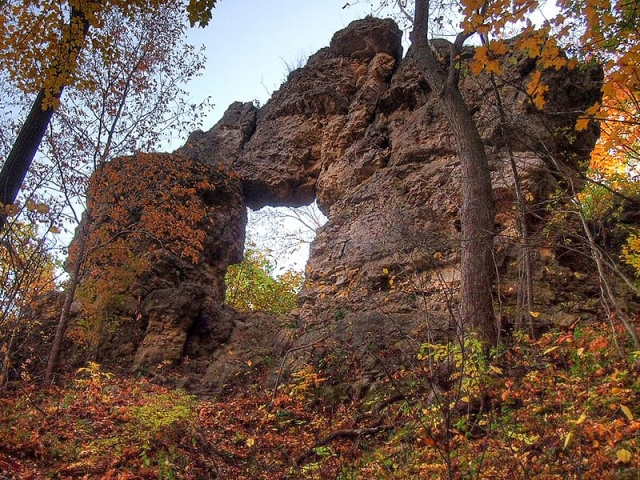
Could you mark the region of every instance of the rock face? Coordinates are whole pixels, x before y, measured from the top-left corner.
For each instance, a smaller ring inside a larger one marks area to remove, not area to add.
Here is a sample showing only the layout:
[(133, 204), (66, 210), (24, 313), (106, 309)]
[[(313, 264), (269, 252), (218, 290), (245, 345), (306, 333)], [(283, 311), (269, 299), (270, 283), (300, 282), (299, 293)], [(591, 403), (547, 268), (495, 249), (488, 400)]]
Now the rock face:
[[(260, 110), (249, 103), (233, 103), (211, 131), (193, 133), (178, 155), (234, 172), (240, 178), (243, 199), (236, 190), (225, 217), (234, 230), (241, 231), (243, 201), (250, 207), (309, 204), (315, 199), (328, 220), (313, 243), (299, 308), (287, 322), (290, 328), (275, 334), (279, 323), (263, 316), (239, 315), (222, 307), (217, 286), (227, 263), (206, 261), (189, 268), (194, 272), (167, 288), (145, 293), (142, 312), (148, 324), (132, 353), (137, 367), (168, 359), (180, 365), (188, 354), (192, 367), (183, 366), (201, 377), (208, 388), (217, 389), (244, 362), (214, 347), (230, 341), (228, 350), (256, 355), (247, 345), (260, 345), (264, 356), (290, 346), (298, 346), (293, 361), (311, 360), (334, 375), (377, 375), (380, 359), (393, 351), (396, 362), (412, 356), (421, 340), (447, 338), (456, 316), (456, 296), (459, 285), (459, 166), (451, 132), (439, 108), (437, 94), (431, 91), (408, 57), (402, 59), (401, 32), (393, 21), (369, 18), (355, 22), (335, 35), (330, 45), (310, 57), (306, 66), (292, 72), (280, 90)], [(501, 59), (505, 73), (493, 87), (488, 75), (464, 76), (460, 87), (480, 130), (490, 161), (497, 209), (496, 266), (501, 283), (497, 286), (505, 322), (514, 317), (518, 286), (520, 244), (513, 169), (515, 165), (526, 200), (528, 227), (534, 245), (544, 225), (546, 197), (559, 186), (554, 172), (585, 159), (592, 148), (596, 132), (572, 133), (577, 114), (598, 99), (601, 76), (599, 69), (547, 71), (544, 76), (548, 89), (544, 110), (535, 110), (526, 91), (537, 63), (514, 52)], [(566, 273), (543, 243), (530, 251), (535, 268), (536, 307), (560, 311), (572, 318), (587, 310), (585, 297), (575, 301), (547, 284)], [(216, 243), (219, 229), (207, 233), (209, 247), (225, 252), (226, 261), (238, 261), (243, 241)], [(502, 117), (497, 107), (498, 95), (505, 108)], [(447, 42), (439, 41), (434, 47), (447, 49)]]
[[(195, 133), (182, 153), (205, 162), (214, 162), (222, 150), (226, 164), (241, 176), (246, 203), (253, 208), (269, 205), (301, 205), (315, 200), (329, 219), (313, 243), (299, 311), (295, 345), (312, 344), (323, 337), (335, 340), (330, 348), (311, 353), (318, 360), (334, 356), (338, 350), (361, 350), (361, 359), (369, 353), (404, 349), (411, 340), (447, 337), (456, 313), (456, 296), (459, 286), (459, 166), (451, 132), (439, 108), (438, 101), (409, 58), (401, 59), (401, 33), (391, 20), (364, 19), (335, 34), (330, 46), (310, 57), (306, 66), (291, 73), (287, 81), (259, 111), (249, 104), (233, 104), (218, 125), (207, 133)], [(529, 231), (535, 243), (539, 240), (546, 197), (559, 186), (554, 174), (565, 165), (575, 165), (588, 156), (596, 137), (594, 130), (572, 135), (577, 113), (598, 99), (601, 76), (599, 69), (546, 71), (543, 79), (549, 88), (544, 109), (537, 111), (526, 91), (537, 63), (515, 52), (502, 58), (504, 73), (494, 89), (487, 75), (464, 76), (460, 87), (480, 130), (490, 160), (497, 210), (496, 267), (499, 272), (505, 321), (513, 318), (518, 286), (519, 232), (513, 169), (515, 165), (526, 200)], [(536, 269), (536, 307), (575, 318), (580, 308), (567, 308), (568, 298), (548, 285), (563, 270), (555, 264), (552, 268)], [(535, 266), (554, 264), (552, 253), (543, 249), (530, 251)], [(505, 106), (502, 122), (496, 95)], [(437, 48), (447, 48), (447, 41), (437, 41)], [(355, 369), (373, 369), (373, 362)]]
[[(78, 293), (76, 309), (80, 318), (75, 330), (75, 337), (83, 339), (95, 360), (113, 362), (127, 358), (135, 369), (164, 362), (178, 364), (194, 343), (200, 343), (200, 349), (217, 349), (232, 336), (233, 323), (223, 308), (225, 290), (224, 277), (228, 265), (242, 260), (246, 211), (238, 179), (218, 168), (194, 162), (179, 156), (164, 154), (139, 154), (133, 157), (119, 158), (107, 164), (92, 176), (89, 192), (90, 215), (84, 218), (87, 233), (84, 249), (87, 258)], [(199, 339), (207, 331), (207, 342)]]

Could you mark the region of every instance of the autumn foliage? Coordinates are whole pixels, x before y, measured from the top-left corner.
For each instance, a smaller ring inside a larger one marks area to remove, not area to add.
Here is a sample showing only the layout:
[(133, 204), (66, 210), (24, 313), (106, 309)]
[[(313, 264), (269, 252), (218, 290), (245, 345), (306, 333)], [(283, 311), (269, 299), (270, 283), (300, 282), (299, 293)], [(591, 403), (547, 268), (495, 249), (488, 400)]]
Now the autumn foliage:
[[(53, 259), (41, 250), (32, 226), (15, 223), (17, 241), (0, 249), (4, 286), (0, 321), (2, 366), (0, 406), (0, 476), (12, 478), (81, 478), (92, 479), (185, 478), (283, 479), (288, 478), (510, 478), (568, 479), (637, 478), (640, 467), (639, 353), (627, 334), (638, 329), (638, 314), (631, 309), (607, 312), (608, 323), (575, 323), (549, 331), (537, 339), (519, 331), (491, 351), (470, 331), (459, 342), (415, 344), (411, 368), (387, 369), (392, 352), (375, 352), (376, 377), (371, 389), (359, 391), (322, 371), (321, 365), (303, 365), (280, 383), (279, 363), (246, 364), (254, 384), (229, 388), (224, 395), (206, 399), (130, 377), (120, 378), (91, 362), (56, 386), (36, 386), (27, 379), (11, 382), (5, 374), (10, 343), (22, 335), (20, 311), (53, 284)], [(637, 4), (596, 0), (560, 1), (557, 12), (536, 29), (527, 18), (541, 6), (536, 0), (461, 1), (462, 34), (480, 33), (482, 41), (466, 73), (501, 75), (500, 56), (511, 47), (538, 61), (525, 92), (536, 109), (545, 107), (544, 69), (579, 68), (576, 61), (561, 52), (560, 45), (579, 58), (604, 65), (603, 99), (578, 119), (578, 130), (599, 121), (602, 133), (583, 179), (588, 187), (571, 197), (574, 209), (584, 220), (586, 232), (598, 222), (624, 229), (624, 241), (609, 263), (625, 262), (637, 275), (640, 271), (640, 230), (620, 220), (638, 198), (640, 135)], [(75, 344), (94, 350), (125, 321), (143, 323), (140, 305), (152, 268), (179, 277), (196, 264), (210, 262), (206, 233), (216, 230), (216, 202), (224, 201), (227, 173), (179, 156), (138, 153), (103, 164), (93, 177), (85, 225), (89, 233), (81, 253), (72, 244), (69, 262), (84, 266), (80, 291), (83, 315), (69, 333)], [(0, 21), (0, 51), (12, 53), (2, 59), (23, 92), (46, 91), (44, 106), (58, 106), (56, 94), (65, 84), (83, 84), (74, 67), (79, 50), (91, 39), (76, 21), (66, 32), (53, 26), (66, 23), (68, 10), (82, 8), (83, 21), (98, 30), (104, 5), (132, 14), (167, 2), (76, 2), (48, 4), (32, 1), (4, 3)], [(275, 277), (273, 263), (260, 250), (250, 249), (243, 262), (227, 273), (227, 303), (239, 309), (285, 313), (294, 307), (301, 278), (293, 273)], [(214, 0), (192, 0), (184, 5), (191, 23), (208, 23)], [(502, 38), (516, 24), (521, 35), (509, 44)], [(31, 199), (25, 205), (33, 214), (47, 207)], [(615, 320), (623, 313), (630, 318), (626, 332)], [(91, 45), (115, 57), (107, 42)], [(597, 284), (602, 292), (605, 278), (602, 274)], [(619, 271), (633, 291), (635, 284)], [(45, 52), (39, 59), (29, 53), (33, 51)], [(166, 382), (175, 380), (168, 368)], [(355, 379), (365, 372), (351, 371)]]
[(593, 119), (598, 120), (602, 132), (591, 155), (588, 173), (595, 183), (588, 184), (580, 195), (580, 201), (590, 218), (596, 221), (615, 221), (615, 226), (609, 225), (609, 230), (626, 238), (624, 244), (616, 253), (623, 264), (629, 265), (636, 276), (640, 275), (640, 226), (626, 220), (630, 213), (640, 205), (640, 85), (624, 85), (612, 81), (607, 85), (602, 102), (594, 105), (578, 123), (578, 128), (586, 127), (587, 123)]
[(42, 339), (44, 327), (39, 318), (29, 318), (33, 313), (33, 306), (37, 299), (56, 292), (55, 262), (47, 239), (38, 239), (37, 230), (33, 225), (15, 222), (4, 234), (0, 243), (0, 283), (3, 287), (0, 291), (0, 390), (11, 376), (16, 376), (16, 370), (26, 371), (37, 359), (37, 352), (33, 351), (34, 344), (33, 339)]
[[(135, 1), (121, 0), (95, 1), (43, 2), (36, 0), (4, 2), (0, 14), (0, 51), (2, 55), (2, 67), (8, 71), (21, 90), (34, 93), (43, 88), (52, 96), (61, 88), (79, 82), (91, 82), (90, 78), (85, 79), (75, 70), (77, 57), (81, 50), (89, 45), (94, 49), (99, 49), (108, 57), (114, 58), (119, 53), (99, 35), (104, 25), (104, 16), (118, 12), (123, 15), (124, 20), (145, 15), (166, 7), (181, 11), (192, 25), (206, 25), (211, 18), (211, 10), (215, 5), (215, 0), (190, 0), (183, 2), (179, 0), (145, 0)], [(53, 100), (49, 95), (45, 105), (51, 102), (58, 103), (59, 99)], [(84, 32), (82, 22), (87, 22), (89, 27)], [(76, 11), (77, 15), (69, 15), (72, 9)]]
[(308, 366), (291, 377), (291, 382), (274, 389), (264, 389), (266, 370), (258, 371), (256, 387), (231, 391), (227, 397), (205, 400), (157, 386), (140, 379), (118, 379), (93, 363), (80, 370), (64, 388), (39, 389), (25, 386), (0, 398), (0, 469), (17, 478), (46, 478), (51, 475), (92, 479), (175, 478), (191, 479), (214, 478), (256, 479), (315, 478), (511, 478), (572, 479), (634, 478), (640, 456), (640, 411), (634, 399), (639, 392), (637, 353), (618, 355), (615, 344), (627, 351), (622, 330), (612, 331), (608, 324), (594, 324), (547, 334), (535, 342), (523, 335), (498, 351), (490, 362), (472, 340), (462, 350), (454, 345), (425, 345), (416, 357), (418, 369), (390, 374), (363, 398), (344, 403), (332, 399), (334, 387), (322, 372)]
[[(206, 199), (213, 196), (217, 188), (212, 182), (211, 167), (177, 156), (138, 153), (134, 158), (120, 158), (113, 161), (95, 175), (89, 188), (94, 194), (89, 201), (92, 212), (104, 212), (105, 218), (98, 217), (93, 219), (99, 226), (93, 235), (89, 249), (121, 240), (131, 240), (129, 250), (136, 244), (143, 255), (152, 251), (160, 251), (194, 263), (199, 261), (204, 247), (203, 243), (207, 230), (213, 226)], [(125, 251), (123, 247), (105, 248), (109, 255)]]
[[(220, 195), (224, 196), (224, 175), (215, 168), (179, 156), (138, 153), (135, 157), (122, 157), (106, 164), (92, 177), (90, 189), (93, 193), (88, 203), (92, 216), (83, 220), (89, 223), (89, 232), (83, 260), (85, 267), (79, 293), (85, 316), (75, 333), (77, 341), (95, 343), (99, 341), (100, 333), (106, 334), (123, 321), (139, 319), (139, 303), (147, 287), (154, 288), (145, 284), (146, 275), (153, 268), (165, 264), (172, 265), (171, 272), (187, 269), (193, 264), (210, 261), (204, 249), (206, 238), (215, 227), (214, 217), (215, 209), (213, 204)], [(78, 261), (72, 244), (70, 262)]]

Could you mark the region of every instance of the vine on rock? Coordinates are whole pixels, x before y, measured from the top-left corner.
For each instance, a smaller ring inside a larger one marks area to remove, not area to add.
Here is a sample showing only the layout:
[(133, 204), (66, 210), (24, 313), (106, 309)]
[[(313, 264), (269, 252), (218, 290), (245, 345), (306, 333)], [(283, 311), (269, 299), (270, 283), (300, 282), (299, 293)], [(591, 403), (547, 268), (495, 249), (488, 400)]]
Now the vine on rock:
[[(214, 226), (213, 199), (217, 192), (221, 170), (179, 156), (137, 153), (134, 157), (122, 157), (109, 162), (92, 177), (89, 188), (93, 193), (89, 200), (90, 226), (86, 249), (86, 269), (79, 292), (86, 317), (77, 325), (82, 330), (74, 332), (76, 341), (95, 346), (123, 320), (140, 320), (139, 305), (145, 289), (145, 275), (160, 265), (171, 265), (176, 277), (191, 265), (207, 261), (204, 255), (206, 235)], [(72, 250), (70, 260), (77, 261)]]

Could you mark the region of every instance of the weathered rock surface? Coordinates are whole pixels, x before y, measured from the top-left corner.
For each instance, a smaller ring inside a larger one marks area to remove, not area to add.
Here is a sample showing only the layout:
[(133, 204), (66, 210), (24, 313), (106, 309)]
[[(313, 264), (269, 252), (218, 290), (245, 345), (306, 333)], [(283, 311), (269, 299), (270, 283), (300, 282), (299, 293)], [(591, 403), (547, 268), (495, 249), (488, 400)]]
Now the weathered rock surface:
[[(297, 314), (299, 330), (291, 333), (298, 346), (329, 338), (335, 341), (330, 349), (308, 349), (317, 361), (338, 355), (337, 350), (360, 350), (360, 359), (373, 358), (371, 353), (391, 349), (415, 352), (410, 339), (441, 338), (449, 333), (454, 320), (459, 282), (459, 167), (452, 134), (440, 110), (437, 99), (408, 58), (401, 59), (400, 33), (390, 20), (368, 19), (356, 22), (334, 36), (330, 46), (312, 56), (305, 67), (291, 73), (285, 85), (257, 112), (250, 104), (234, 104), (211, 132), (194, 134), (184, 153), (210, 163), (219, 157), (218, 145), (223, 145), (225, 163), (240, 174), (247, 204), (255, 208), (264, 205), (299, 205), (316, 200), (328, 219), (312, 246), (300, 308)], [(504, 320), (509, 322), (518, 288), (519, 234), (512, 163), (516, 166), (527, 201), (529, 228), (534, 243), (539, 240), (546, 197), (559, 186), (553, 173), (566, 164), (573, 166), (588, 156), (596, 136), (594, 130), (572, 135), (576, 114), (598, 99), (601, 76), (599, 69), (546, 71), (544, 77), (549, 89), (543, 111), (535, 110), (526, 91), (537, 63), (516, 52), (503, 57), (504, 74), (494, 89), (487, 75), (464, 76), (460, 87), (479, 127), (490, 160), (500, 234), (496, 239), (496, 266), (500, 275)], [(536, 270), (536, 308), (574, 318), (590, 313), (585, 297), (568, 307), (570, 295), (547, 286), (566, 273), (547, 250), (531, 251)], [(505, 107), (503, 123), (497, 105), (497, 93)], [(356, 369), (374, 369), (375, 361), (367, 361)], [(438, 41), (438, 49), (447, 48), (446, 41)]]
[[(294, 361), (309, 359), (339, 376), (359, 374), (372, 379), (379, 373), (379, 361), (393, 351), (395, 362), (412, 356), (423, 339), (447, 337), (456, 315), (456, 296), (459, 285), (459, 166), (451, 132), (439, 108), (438, 101), (408, 58), (402, 58), (401, 33), (393, 21), (369, 18), (355, 22), (335, 35), (330, 45), (310, 57), (306, 66), (294, 71), (266, 105), (259, 109), (248, 103), (232, 103), (220, 122), (207, 132), (194, 132), (179, 154), (217, 168), (218, 164), (238, 175), (243, 189), (234, 193), (220, 224), (239, 232), (244, 218), (239, 209), (276, 205), (298, 206), (316, 201), (329, 220), (314, 240), (298, 311), (293, 316), (296, 328), (280, 330), (278, 320), (259, 315), (237, 314), (221, 305), (221, 277), (228, 261), (238, 260), (243, 238), (220, 244), (221, 229), (207, 231), (207, 247), (225, 253), (226, 263), (205, 261), (188, 269), (188, 273), (168, 288), (145, 292), (142, 313), (147, 325), (131, 351), (137, 368), (167, 360), (182, 367), (186, 385), (212, 391), (244, 371), (248, 359), (257, 362), (297, 345)], [(544, 224), (546, 197), (559, 186), (553, 171), (585, 159), (593, 146), (595, 131), (571, 134), (577, 113), (598, 99), (601, 76), (599, 69), (546, 71), (547, 103), (541, 112), (533, 107), (525, 89), (537, 64), (514, 53), (503, 57), (505, 73), (494, 88), (486, 75), (464, 76), (460, 87), (480, 130), (490, 159), (500, 234), (496, 239), (496, 268), (500, 274), (501, 312), (507, 322), (513, 317), (518, 281), (519, 236), (512, 164), (516, 165), (526, 198), (530, 231), (534, 245)], [(572, 317), (591, 314), (587, 298), (548, 286), (569, 272), (542, 243), (531, 251), (536, 273), (536, 307)], [(497, 108), (497, 93), (505, 107), (504, 122)]]
[(86, 252), (87, 260), (81, 280), (75, 311), (79, 313), (76, 337), (83, 338), (93, 359), (101, 362), (130, 364), (135, 369), (179, 364), (184, 358), (187, 345), (207, 331), (206, 341), (200, 337), (200, 349), (216, 350), (232, 337), (234, 320), (224, 313), (224, 277), (228, 265), (242, 260), (246, 211), (238, 179), (217, 167), (192, 162), (183, 157), (166, 154), (140, 155), (120, 158), (107, 164), (92, 176), (89, 193), (90, 216), (87, 222)]

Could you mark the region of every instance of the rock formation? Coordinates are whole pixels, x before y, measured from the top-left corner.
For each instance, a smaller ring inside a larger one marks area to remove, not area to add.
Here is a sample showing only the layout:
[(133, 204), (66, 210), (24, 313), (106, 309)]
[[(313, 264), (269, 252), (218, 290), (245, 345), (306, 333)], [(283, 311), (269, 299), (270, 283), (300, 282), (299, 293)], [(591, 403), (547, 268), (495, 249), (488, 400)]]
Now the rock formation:
[[(226, 225), (240, 233), (243, 203), (254, 209), (267, 205), (299, 206), (316, 201), (329, 220), (313, 243), (299, 309), (285, 323), (265, 316), (234, 313), (222, 305), (220, 292), (210, 290), (220, 283), (228, 261), (238, 261), (243, 239), (235, 233), (231, 238), (218, 228), (207, 233), (207, 245), (217, 252), (188, 270), (190, 274), (169, 286), (142, 293), (142, 328), (129, 353), (138, 369), (168, 360), (181, 367), (188, 386), (213, 391), (245, 371), (247, 359), (255, 363), (271, 354), (279, 359), (287, 347), (300, 347), (290, 359), (295, 362), (312, 361), (336, 378), (357, 375), (372, 379), (380, 373), (380, 360), (388, 356), (398, 363), (411, 358), (422, 340), (447, 338), (451, 331), (459, 282), (458, 184), (460, 172), (451, 134), (436, 99), (407, 56), (402, 58), (401, 33), (393, 21), (369, 18), (352, 23), (333, 37), (330, 45), (310, 57), (306, 66), (292, 72), (286, 82), (261, 109), (249, 103), (234, 103), (209, 132), (195, 132), (176, 154), (229, 172), (241, 182), (243, 199), (236, 190), (215, 204)], [(503, 56), (504, 75), (493, 87), (488, 75), (464, 76), (460, 87), (478, 125), (490, 159), (497, 210), (496, 267), (501, 282), (496, 287), (505, 321), (513, 317), (518, 281), (520, 243), (512, 165), (516, 166), (526, 197), (530, 233), (537, 240), (544, 225), (546, 197), (559, 186), (557, 171), (586, 159), (595, 141), (595, 131), (573, 133), (577, 113), (598, 99), (601, 73), (597, 68), (544, 72), (548, 90), (544, 110), (536, 111), (525, 90), (537, 63), (515, 52)], [(535, 307), (571, 319), (590, 313), (588, 297), (572, 298), (569, 288), (553, 289), (554, 278), (565, 280), (569, 271), (558, 263), (543, 241), (531, 252), (535, 268)], [(505, 106), (504, 117), (499, 113), (497, 95)], [(227, 176), (215, 179), (227, 184)], [(222, 244), (215, 236), (228, 238)]]
[[(233, 321), (222, 307), (225, 292), (224, 277), (227, 266), (242, 260), (246, 211), (238, 179), (218, 168), (169, 154), (137, 154), (113, 160), (94, 173), (90, 181), (89, 214), (83, 219), (87, 232), (84, 249), (87, 259), (78, 290), (76, 308), (81, 320), (75, 327), (75, 336), (82, 339), (95, 360), (116, 361), (125, 358), (136, 369), (165, 362), (180, 363), (188, 351), (211, 346), (214, 350), (229, 340), (233, 331)], [(71, 262), (75, 261), (77, 246), (72, 245)]]

